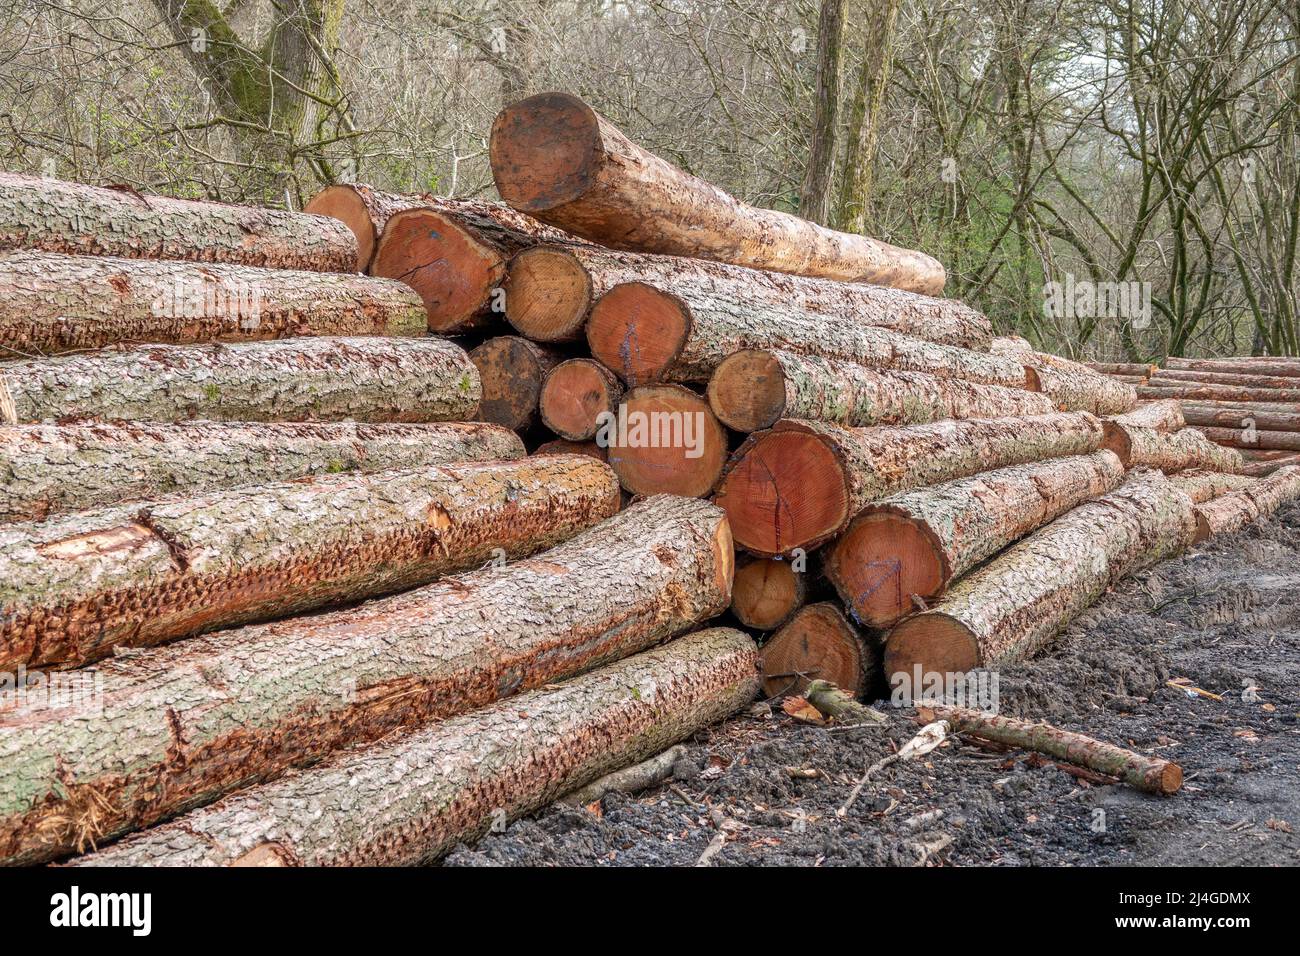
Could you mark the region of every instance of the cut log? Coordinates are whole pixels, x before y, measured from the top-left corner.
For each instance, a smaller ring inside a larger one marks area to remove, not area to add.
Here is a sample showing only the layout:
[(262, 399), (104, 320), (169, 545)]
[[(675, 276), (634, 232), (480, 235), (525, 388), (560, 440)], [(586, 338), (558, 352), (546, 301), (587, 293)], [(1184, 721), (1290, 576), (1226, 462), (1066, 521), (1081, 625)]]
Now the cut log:
[(1171, 484), (1183, 491), (1196, 504), (1201, 504), (1218, 497), (1253, 486), (1256, 479), (1245, 475), (1196, 470), (1189, 470), (1168, 476)]
[(1289, 451), (1300, 451), (1300, 431), (1277, 431), (1250, 427), (1242, 428), (1223, 428), (1204, 426), (1192, 426), (1213, 442), (1220, 445), (1241, 449), (1259, 449)]
[(1220, 359), (1190, 359), (1171, 356), (1165, 360), (1164, 366), (1166, 370), (1176, 370), (1222, 372), (1262, 375), (1300, 377), (1300, 359), (1281, 357), (1240, 357)]
[(6, 359), (143, 342), (179, 344), (262, 340), (301, 335), (424, 335), (427, 318), (418, 297), (400, 283), (354, 275), (266, 269), (245, 266), (66, 255), (38, 252), (17, 252), (0, 257), (0, 358)]
[(1232, 429), (1262, 429), (1270, 431), (1300, 432), (1300, 405), (1293, 406), (1288, 410), (1257, 409), (1246, 405), (1230, 404), (1207, 404), (1184, 402), (1182, 408), (1186, 423), (1193, 425)]
[(509, 264), (507, 283), (507, 318), (521, 334), (538, 341), (573, 341), (580, 338), (593, 305), (608, 291), (627, 282), (641, 282), (669, 293), (688, 290), (693, 298), (724, 301), (751, 312), (770, 312), (787, 308), (829, 317), (846, 324), (886, 328), (926, 340), (987, 352), (992, 334), (988, 318), (961, 302), (876, 286), (770, 272), (699, 259), (624, 252), (589, 246), (537, 246), (519, 253)]
[(608, 461), (608, 449), (599, 446), (594, 441), (576, 442), (564, 439), (558, 439), (540, 444), (532, 454), (537, 455), (547, 455), (568, 454), (585, 455), (601, 461)]
[(212, 346), (140, 346), (127, 350), (12, 362), (0, 367), (0, 420), (12, 424), (82, 419), (164, 421), (198, 418), (229, 421), (302, 421), (421, 422), (474, 419), (480, 399), (479, 372), (461, 347), (437, 338), (318, 337)]
[(1170, 473), (1190, 469), (1210, 470), (1231, 473), (1239, 472), (1242, 464), (1241, 456), (1234, 450), (1215, 444), (1194, 428), (1185, 428), (1175, 432), (1165, 432), (1139, 425), (1124, 425), (1112, 420), (1104, 423), (1105, 436), (1103, 446), (1115, 453), (1126, 468), (1149, 467)]
[(1118, 374), (1110, 374), (1106, 376), (1115, 381), (1134, 386), (1143, 385), (1150, 381), (1146, 376), (1134, 376)]
[(1182, 552), (1192, 542), (1196, 526), (1192, 501), (1159, 472), (1147, 471), (1131, 474), (1123, 486), (1096, 500), (1082, 505), (1055, 520), (959, 581), (936, 607), (903, 620), (887, 637), (885, 652), (886, 678), (915, 682), (920, 675), (965, 673), (977, 667), (999, 667), (1030, 656), (1043, 647), (1072, 617), (1095, 602), (1110, 585), (1131, 572)]
[(789, 214), (752, 207), (637, 146), (579, 98), (564, 93), (546, 93), (524, 99), (504, 108), (492, 125), (489, 156), (497, 189), (506, 203), (555, 226), (613, 248), (714, 260), (786, 273), (884, 285), (932, 295), (941, 294), (946, 280), (943, 266), (929, 256), (863, 236), (835, 232)]
[(1182, 403), (1176, 400), (1168, 399), (1142, 403), (1132, 411), (1111, 417), (1110, 421), (1122, 426), (1141, 426), (1165, 432), (1173, 432), (1183, 429), (1186, 423)]
[(1085, 362), (1084, 365), (1096, 372), (1109, 375), (1119, 375), (1146, 379), (1157, 369), (1157, 365), (1141, 363), (1119, 363)]
[(547, 375), (541, 391), (540, 404), (541, 418), (545, 425), (557, 434), (570, 441), (587, 441), (596, 435), (601, 415), (615, 415), (623, 394), (623, 387), (615, 375), (602, 364), (592, 359), (576, 358), (557, 364)]
[(580, 807), (589, 806), (612, 792), (635, 793), (659, 786), (672, 777), (674, 769), (679, 762), (689, 755), (689, 747), (679, 743), (646, 760), (615, 771), (565, 795), (559, 802), (569, 806)]
[[(481, 570), (346, 610), (192, 638), (100, 664), (102, 707), (68, 720), (66, 713), (47, 709), (0, 716), (0, 860), (13, 863), (43, 861), (151, 824), (355, 743), (374, 741), (398, 729), (452, 716), (644, 649), (724, 610), (729, 602), (734, 554), (724, 515), (705, 501), (663, 496), (645, 500), (538, 557)], [(512, 747), (532, 761), (534, 749)]]
[(796, 548), (810, 549), (839, 534), (868, 504), (892, 494), (993, 469), (1048, 458), (1091, 453), (1101, 447), (1102, 423), (1089, 413), (1077, 412), (1025, 417), (940, 422), (926, 425), (853, 429), (822, 423), (786, 420), (767, 431), (754, 434), (733, 454), (714, 500), (727, 511), (737, 543), (753, 553), (769, 557), (791, 553)]
[(1055, 404), (1045, 396), (1019, 388), (982, 384), (918, 372), (873, 370), (862, 365), (784, 351), (750, 349), (736, 352), (723, 361), (710, 379), (707, 392), (711, 409), (724, 424), (737, 431), (751, 432), (770, 427), (783, 418), (809, 419), (851, 426), (928, 423), (939, 420), (1045, 414), (1056, 410)]
[(1023, 364), (1015, 357), (997, 356), (911, 337), (890, 329), (847, 324), (824, 315), (783, 306), (756, 308), (740, 305), (726, 297), (698, 294), (688, 286), (674, 286), (671, 294), (639, 281), (618, 285), (597, 302), (587, 323), (587, 338), (592, 355), (632, 385), (654, 381), (707, 382), (720, 363), (731, 354), (742, 349), (774, 349), (850, 362), (874, 368), (927, 372), (944, 377), (1023, 388), (1027, 381)]
[(994, 338), (990, 346), (992, 354), (1020, 360), (1024, 365), (1029, 389), (1047, 394), (1062, 411), (1079, 410), (1099, 415), (1116, 415), (1130, 411), (1137, 405), (1137, 395), (1132, 386), (1096, 372), (1081, 363), (1035, 350), (1023, 339), (1015, 336)]
[(357, 271), (368, 272), (375, 250), (384, 227), (393, 214), (428, 204), (424, 196), (407, 196), (383, 192), (363, 184), (341, 184), (327, 187), (315, 196), (304, 208), (304, 212), (328, 216), (342, 221), (356, 235), (358, 250)]
[(1117, 488), (1124, 479), (1124, 469), (1115, 454), (1104, 450), (1085, 456), (1063, 457), (1000, 469), (900, 494), (868, 506), (830, 548), (823, 569), (859, 622), (886, 629), (911, 612), (924, 609), (945, 593), (952, 581), (1029, 533), (1088, 500)]
[(770, 637), (761, 647), (759, 659), (764, 695), (770, 698), (804, 693), (812, 680), (819, 679), (835, 684), (855, 697), (861, 697), (880, 673), (879, 648), (870, 645), (833, 602), (821, 602), (801, 608), (791, 621)]
[(1204, 541), (1212, 536), (1238, 530), (1247, 524), (1269, 516), (1285, 503), (1300, 498), (1300, 466), (1286, 465), (1255, 481), (1249, 486), (1217, 497), (1196, 506), (1196, 542)]
[(727, 459), (728, 437), (704, 399), (687, 388), (677, 385), (649, 385), (632, 389), (625, 395), (616, 415), (602, 416), (595, 438), (597, 444), (608, 449), (608, 460), (625, 490), (634, 495), (669, 494), (697, 497), (709, 494), (716, 485)]
[(1152, 377), (1148, 385), (1136, 387), (1139, 399), (1168, 398), (1202, 401), (1207, 400), (1218, 402), (1281, 403), (1300, 403), (1300, 387), (1289, 389), (1259, 389), (1228, 385), (1199, 384)]
[(737, 562), (730, 610), (740, 622), (747, 627), (762, 631), (776, 630), (804, 605), (808, 591), (805, 572), (796, 571), (790, 561), (750, 557)]
[(537, 243), (562, 243), (573, 238), (501, 204), (469, 199), (447, 199), (425, 195), (420, 205), (393, 213), (386, 222), (371, 263), (371, 274), (402, 280), (419, 294), (427, 309), (430, 330), (448, 335), (483, 327), (495, 316), (504, 316), (506, 306), (503, 285), (508, 261), (519, 251)]
[(554, 456), (359, 475), (339, 475), (128, 507), (116, 506), (32, 524), (16, 524), (0, 529), (0, 667), (77, 667), (125, 647), (149, 646), (191, 634), (294, 614), (423, 585), (442, 575), (552, 547), (619, 511), (618, 485), (607, 466), (584, 456)]
[(1256, 478), (1266, 477), (1289, 465), (1300, 465), (1300, 454), (1292, 454), (1284, 457), (1249, 461), (1242, 467), (1241, 474)]
[(544, 806), (568, 792), (684, 739), (746, 706), (758, 690), (753, 640), (737, 630), (719, 628), (700, 631), (563, 684), (430, 726), (393, 742), (341, 757), (322, 767), (248, 791), (75, 862), (91, 866), (235, 866), (260, 858), (288, 866), (376, 866), (426, 864), (497, 826)]
[(536, 423), (543, 383), (548, 373), (561, 359), (551, 350), (517, 336), (500, 336), (485, 341), (470, 352), (469, 357), (479, 371), (482, 395), (477, 419), (517, 430), (525, 430)]
[(0, 174), (0, 252), (24, 249), (70, 254), (108, 255), (130, 258), (173, 259), (328, 272), (357, 272), (357, 246), (353, 234), (338, 221), (321, 216), (254, 207), (143, 195), (128, 187), (100, 187), (5, 172)]
[(1300, 388), (1300, 376), (1281, 376), (1232, 372), (1165, 369), (1161, 369), (1154, 373), (1152, 380), (1164, 383), (1182, 383), (1238, 386), (1255, 389), (1283, 389), (1292, 390)]
[(459, 462), (523, 458), (525, 446), (512, 431), (482, 423), (391, 424), (321, 423), (233, 423), (198, 421), (172, 424), (120, 422), (106, 424), (6, 426), (0, 433), (0, 521), (44, 520), (48, 516), (161, 496), (209, 491), (319, 475), (431, 466)]
[(1283, 450), (1275, 449), (1238, 449), (1244, 460), (1248, 462), (1263, 461), (1270, 461), (1290, 458), (1294, 457), (1294, 453)]

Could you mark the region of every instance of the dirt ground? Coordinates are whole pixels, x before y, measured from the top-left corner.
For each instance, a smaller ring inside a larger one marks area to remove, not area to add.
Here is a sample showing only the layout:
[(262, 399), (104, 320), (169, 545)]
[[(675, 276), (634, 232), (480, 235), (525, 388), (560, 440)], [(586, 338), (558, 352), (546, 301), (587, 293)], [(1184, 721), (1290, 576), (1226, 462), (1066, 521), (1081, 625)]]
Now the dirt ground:
[[(698, 735), (667, 785), (632, 796), (609, 794), (593, 809), (554, 806), (450, 855), (445, 865), (694, 865), (703, 855), (714, 865), (1300, 865), (1300, 587), (1300, 505), (1293, 505), (1273, 520), (1212, 541), (1122, 583), (1078, 620), (1041, 657), (999, 674), (1000, 712), (1038, 719), (1180, 762), (1186, 783), (1176, 796), (1160, 799), (1120, 785), (1086, 781), (1020, 751), (995, 752), (954, 740), (917, 762), (893, 765), (871, 781), (845, 819), (834, 814), (866, 767), (915, 734), (914, 711), (892, 709), (886, 726), (825, 728), (796, 723), (773, 701)], [(1170, 687), (1180, 678), (1216, 697)]]

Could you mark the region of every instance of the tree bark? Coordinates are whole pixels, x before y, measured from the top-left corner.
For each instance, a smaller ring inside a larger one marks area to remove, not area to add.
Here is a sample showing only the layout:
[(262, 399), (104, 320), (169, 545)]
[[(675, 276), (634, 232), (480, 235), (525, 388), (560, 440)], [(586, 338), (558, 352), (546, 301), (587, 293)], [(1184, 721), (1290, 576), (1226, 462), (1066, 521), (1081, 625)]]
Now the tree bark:
[(1150, 380), (1154, 382), (1176, 385), (1183, 383), (1238, 386), (1253, 389), (1279, 389), (1294, 390), (1300, 388), (1300, 377), (1281, 375), (1249, 374), (1223, 371), (1175, 370), (1161, 369), (1154, 373)]
[(1216, 444), (1231, 448), (1300, 451), (1300, 431), (1282, 431), (1253, 428), (1223, 428), (1207, 426), (1191, 426)]
[(586, 327), (591, 354), (631, 384), (659, 381), (706, 382), (726, 356), (743, 349), (776, 349), (831, 358), (872, 367), (922, 372), (983, 383), (1024, 388), (1028, 380), (1021, 360), (932, 342), (887, 328), (843, 323), (821, 313), (797, 310), (792, 304), (753, 304), (688, 284), (673, 285), (671, 294), (639, 281), (618, 285), (596, 303)]
[(315, 338), (204, 346), (150, 345), (125, 350), (6, 363), (0, 374), (0, 419), (10, 424), (81, 419), (167, 421), (195, 418), (232, 421), (303, 421), (420, 422), (474, 419), (481, 394), (478, 371), (460, 346), (437, 338)]
[(533, 455), (546, 455), (567, 454), (584, 455), (602, 461), (608, 461), (608, 449), (598, 446), (595, 441), (576, 442), (565, 439), (557, 439), (540, 444), (533, 453)]
[(1300, 466), (1284, 465), (1265, 477), (1258, 478), (1252, 485), (1216, 497), (1196, 506), (1196, 542), (1204, 541), (1212, 536), (1238, 530), (1247, 524), (1268, 517), (1284, 504), (1300, 497)]
[(805, 572), (796, 571), (789, 561), (750, 557), (737, 562), (732, 594), (731, 611), (744, 626), (761, 631), (771, 631), (781, 626), (805, 603), (808, 592)]
[(704, 501), (663, 496), (649, 499), (535, 558), (491, 567), (351, 609), (193, 638), (102, 664), (102, 706), (73, 720), (56, 710), (4, 715), (0, 747), (0, 860), (10, 863), (46, 861), (147, 825), (321, 758), (342, 747), (379, 739), (392, 731), (463, 713), (639, 651), (724, 610), (730, 597), (733, 551), (725, 517)]
[(1300, 432), (1300, 405), (1285, 411), (1275, 411), (1265, 408), (1257, 410), (1245, 404), (1221, 403), (1202, 403), (1182, 402), (1181, 406), (1186, 422), (1191, 425), (1240, 430), (1250, 428), (1284, 432)]
[(697, 632), (548, 689), (432, 725), (393, 742), (339, 757), (322, 767), (250, 790), (74, 862), (92, 866), (230, 866), (261, 859), (287, 866), (377, 866), (428, 864), (461, 843), (471, 842), (493, 827), (545, 806), (571, 790), (661, 750), (734, 713), (752, 700), (758, 686), (753, 639), (733, 629), (715, 628)]
[(517, 336), (499, 336), (482, 343), (470, 352), (469, 357), (479, 371), (482, 393), (478, 414), (479, 420), (497, 424), (516, 430), (526, 430), (536, 423), (543, 383), (548, 373), (561, 359), (554, 351)]
[(737, 543), (754, 554), (766, 556), (788, 555), (796, 548), (810, 549), (839, 534), (869, 503), (895, 493), (1011, 465), (1062, 456), (1088, 454), (1102, 446), (1102, 423), (1089, 413), (1076, 412), (1024, 417), (941, 422), (925, 425), (852, 429), (823, 423), (785, 420), (770, 430), (753, 434), (732, 456), (714, 499), (728, 514)]
[(610, 463), (625, 490), (632, 495), (670, 494), (697, 497), (709, 494), (716, 485), (727, 459), (728, 437), (704, 399), (687, 388), (677, 385), (648, 385), (629, 390), (619, 407), (619, 415), (603, 418), (595, 436), (596, 444), (608, 449)]
[(1111, 417), (1109, 420), (1121, 426), (1137, 425), (1165, 432), (1174, 432), (1185, 428), (1184, 407), (1180, 401), (1167, 399), (1142, 403), (1132, 411)]
[(426, 467), (457, 462), (521, 458), (525, 447), (513, 432), (484, 423), (397, 424), (200, 422), (6, 426), (0, 434), (0, 521), (42, 520), (53, 515), (167, 495), (190, 494), (328, 474)]
[(1096, 372), (1080, 363), (1047, 353), (1035, 351), (1024, 339), (1012, 336), (993, 339), (991, 345), (992, 354), (1020, 360), (1025, 367), (1029, 388), (1045, 393), (1064, 411), (1076, 410), (1087, 411), (1097, 415), (1116, 415), (1131, 411), (1137, 404), (1137, 394), (1132, 386)]
[(507, 203), (548, 223), (610, 247), (720, 261), (775, 271), (891, 286), (928, 294), (940, 294), (946, 281), (942, 265), (926, 255), (865, 237), (839, 233), (784, 213), (752, 207), (642, 149), (575, 96), (549, 92), (514, 103), (498, 114), (491, 132), (490, 159), (498, 191)]
[(830, 225), (830, 205), (839, 120), (840, 67), (844, 28), (843, 0), (821, 0), (817, 28), (817, 62), (815, 84), (815, 104), (809, 150), (800, 196), (799, 214), (802, 218), (821, 225)]
[(770, 427), (783, 418), (809, 419), (851, 426), (927, 423), (940, 420), (1045, 414), (1056, 410), (1055, 404), (1045, 396), (1024, 390), (906, 371), (879, 371), (847, 362), (775, 350), (741, 350), (724, 359), (710, 379), (707, 393), (712, 410), (725, 425), (740, 432), (751, 432)]
[(860, 622), (879, 629), (889, 627), (908, 614), (926, 607), (946, 592), (952, 581), (1031, 532), (1089, 500), (1113, 490), (1124, 481), (1124, 469), (1117, 457), (1107, 450), (1088, 455), (1057, 458), (995, 470), (897, 495), (868, 506), (829, 550), (824, 572)]
[(573, 441), (585, 441), (595, 437), (602, 415), (615, 415), (623, 395), (623, 387), (615, 375), (606, 367), (593, 359), (575, 358), (556, 365), (546, 376), (540, 395), (540, 412), (542, 420), (549, 429), (564, 438)]
[(881, 671), (879, 646), (870, 645), (833, 602), (821, 602), (801, 608), (793, 618), (762, 645), (759, 658), (765, 696), (770, 698), (804, 693), (812, 680), (823, 680), (836, 685), (854, 697), (861, 697)]
[(886, 328), (938, 343), (986, 351), (992, 338), (991, 325), (983, 314), (958, 301), (870, 285), (765, 271), (699, 259), (615, 251), (590, 245), (539, 246), (519, 253), (510, 263), (507, 281), (507, 318), (521, 334), (538, 341), (571, 341), (579, 339), (593, 307), (609, 290), (628, 282), (642, 282), (664, 292), (730, 304), (731, 309), (764, 312), (791, 310), (816, 314), (847, 324)]
[(1120, 375), (1147, 379), (1158, 367), (1154, 365), (1145, 363), (1120, 363), (1084, 362), (1085, 366), (1098, 373), (1110, 375)]
[(0, 668), (80, 666), (126, 647), (150, 646), (196, 633), (276, 618), (419, 586), (445, 574), (551, 547), (619, 511), (618, 487), (608, 467), (582, 455), (454, 465), (355, 476), (337, 475), (126, 507), (116, 506), (38, 523), (7, 526), (0, 534)]
[(1249, 461), (1242, 467), (1241, 474), (1256, 478), (1266, 477), (1289, 465), (1300, 465), (1300, 454), (1292, 454), (1284, 457), (1264, 459), (1257, 459)]
[(1105, 432), (1104, 447), (1114, 452), (1126, 468), (1149, 467), (1170, 473), (1190, 469), (1205, 469), (1229, 473), (1239, 472), (1242, 464), (1241, 455), (1234, 450), (1214, 443), (1194, 428), (1186, 428), (1170, 433), (1138, 425), (1122, 425), (1114, 421), (1106, 421), (1104, 425)]
[(325, 217), (263, 208), (140, 195), (131, 189), (106, 188), (0, 172), (0, 252), (21, 249), (70, 254), (104, 255), (131, 258), (170, 259), (328, 272), (356, 272), (356, 241), (346, 226)]
[(1225, 372), (1260, 375), (1300, 377), (1300, 359), (1280, 357), (1239, 357), (1228, 359), (1190, 359), (1171, 356), (1164, 362), (1164, 368), (1170, 370)]
[(401, 195), (384, 192), (363, 184), (340, 184), (327, 187), (310, 200), (304, 208), (304, 212), (328, 216), (342, 221), (356, 237), (358, 246), (357, 270), (361, 272), (369, 272), (377, 244), (388, 221), (396, 213), (427, 205), (427, 197)]
[(1138, 398), (1144, 400), (1158, 398), (1175, 398), (1187, 400), (1244, 403), (1291, 404), (1300, 403), (1300, 387), (1289, 389), (1260, 389), (1229, 385), (1197, 384), (1158, 378), (1152, 378), (1149, 385), (1137, 387)]
[(916, 673), (965, 673), (976, 667), (1001, 667), (1037, 653), (1072, 617), (1095, 602), (1109, 586), (1128, 574), (1185, 550), (1196, 532), (1192, 501), (1157, 471), (1134, 474), (1117, 490), (1068, 512), (959, 581), (936, 607), (902, 621), (887, 637), (884, 672), (891, 681), (901, 674), (914, 681)]
[(231, 342), (319, 335), (417, 336), (425, 334), (426, 316), (418, 297), (399, 283), (356, 275), (256, 268), (244, 266), (20, 252), (0, 257), (0, 359), (98, 348), (117, 344)]
[(1168, 476), (1170, 483), (1184, 492), (1196, 504), (1201, 504), (1221, 496), (1253, 486), (1256, 479), (1245, 475), (1197, 470), (1188, 470)]

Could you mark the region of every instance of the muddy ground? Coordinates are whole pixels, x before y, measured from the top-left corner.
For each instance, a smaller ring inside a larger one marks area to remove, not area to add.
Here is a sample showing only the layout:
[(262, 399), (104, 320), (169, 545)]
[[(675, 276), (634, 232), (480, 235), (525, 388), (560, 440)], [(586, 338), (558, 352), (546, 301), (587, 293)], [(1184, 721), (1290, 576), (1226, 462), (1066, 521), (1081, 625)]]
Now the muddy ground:
[[(1020, 751), (998, 752), (953, 740), (918, 763), (894, 764), (873, 780), (844, 819), (835, 815), (864, 769), (915, 734), (914, 711), (894, 710), (886, 727), (823, 728), (796, 723), (774, 701), (695, 737), (669, 784), (634, 796), (610, 794), (591, 809), (554, 806), (450, 855), (446, 865), (694, 865), (703, 855), (714, 865), (1300, 865), (1300, 505), (1292, 505), (1275, 519), (1211, 542), (1122, 583), (1080, 618), (1041, 657), (999, 674), (1000, 712), (1031, 717), (1180, 762), (1186, 785), (1172, 798), (1151, 797), (1121, 785), (1083, 780)], [(1169, 686), (1180, 678), (1209, 694), (1199, 694)]]

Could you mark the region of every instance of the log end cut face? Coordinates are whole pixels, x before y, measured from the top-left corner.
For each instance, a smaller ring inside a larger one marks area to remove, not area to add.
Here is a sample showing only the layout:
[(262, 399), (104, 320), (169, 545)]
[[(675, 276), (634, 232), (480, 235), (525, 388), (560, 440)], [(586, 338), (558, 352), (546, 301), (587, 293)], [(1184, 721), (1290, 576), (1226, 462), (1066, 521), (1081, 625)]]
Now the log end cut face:
[(660, 380), (682, 352), (690, 333), (691, 324), (687, 307), (676, 297), (639, 281), (616, 285), (599, 300), (592, 309), (587, 328), (588, 343), (593, 356), (631, 385)]
[(732, 595), (732, 611), (745, 626), (764, 631), (772, 630), (788, 619), (802, 600), (804, 591), (798, 573), (793, 570), (791, 562), (757, 558), (736, 569)]
[(327, 216), (342, 221), (356, 237), (358, 249), (357, 266), (359, 272), (366, 272), (371, 262), (378, 239), (370, 212), (361, 196), (352, 187), (336, 185), (328, 187), (316, 195), (304, 208), (304, 212)]
[(966, 673), (979, 666), (979, 647), (977, 637), (959, 620), (939, 612), (925, 612), (905, 620), (891, 631), (886, 642), (884, 659), (886, 679), (892, 688), (896, 675), (906, 675), (917, 693), (915, 677), (918, 666), (922, 675)]
[(525, 340), (514, 336), (502, 336), (487, 340), (468, 354), (479, 372), (482, 392), (478, 415), (479, 420), (500, 425), (510, 429), (524, 429), (532, 422), (538, 407), (543, 379), (547, 372), (536, 349)]
[(610, 464), (628, 493), (641, 495), (670, 494), (700, 498), (712, 492), (725, 465), (727, 454), (727, 435), (702, 398), (680, 385), (655, 385), (636, 388), (626, 394), (619, 419), (608, 423), (608, 434), (597, 433), (597, 442), (608, 447)]
[(863, 623), (882, 628), (890, 626), (917, 609), (919, 599), (928, 602), (942, 593), (949, 575), (942, 548), (932, 532), (924, 523), (904, 515), (883, 511), (859, 516), (829, 552), (827, 572), (842, 597)]
[(863, 693), (866, 668), (863, 642), (832, 603), (820, 603), (804, 608), (793, 620), (764, 643), (760, 651), (760, 665), (765, 696), (773, 697), (804, 692), (812, 680), (826, 680), (856, 697)]
[(551, 342), (572, 340), (580, 333), (592, 304), (593, 287), (589, 274), (574, 256), (562, 249), (542, 246), (521, 251), (510, 261), (506, 292), (506, 317), (516, 330), (534, 341)]
[(549, 428), (561, 437), (574, 441), (582, 441), (592, 438), (596, 433), (602, 413), (613, 413), (619, 396), (611, 386), (612, 379), (607, 378), (599, 366), (589, 360), (579, 358), (560, 363), (547, 376), (542, 388), (540, 399), (543, 418)]
[(1125, 470), (1130, 466), (1132, 455), (1132, 445), (1127, 431), (1122, 424), (1111, 421), (1104, 421), (1103, 426), (1104, 431), (1102, 447), (1114, 453), (1118, 457)]
[(548, 92), (523, 99), (503, 109), (493, 123), (490, 142), (490, 161), (495, 182), (502, 199), (514, 208), (528, 212), (541, 212), (561, 206), (582, 196), (594, 183), (603, 153), (599, 116), (578, 97), (558, 92)]
[(778, 360), (771, 353), (761, 350), (742, 350), (727, 357), (715, 371), (709, 382), (708, 395), (711, 407), (722, 422), (734, 430), (748, 432), (769, 428), (783, 417), (787, 401), (787, 392), (785, 374)]

